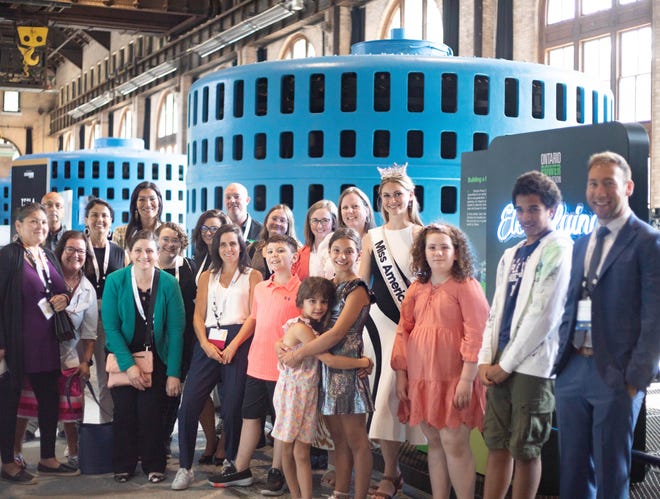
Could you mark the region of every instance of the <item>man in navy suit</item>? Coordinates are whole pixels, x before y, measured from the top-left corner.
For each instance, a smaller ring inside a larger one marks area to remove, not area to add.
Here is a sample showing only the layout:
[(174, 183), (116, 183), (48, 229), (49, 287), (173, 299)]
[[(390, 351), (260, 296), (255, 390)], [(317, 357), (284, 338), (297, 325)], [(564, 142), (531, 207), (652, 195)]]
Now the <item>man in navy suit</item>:
[(625, 159), (616, 153), (605, 152), (592, 155), (589, 161), (586, 199), (599, 220), (592, 234), (576, 241), (573, 252), (571, 278), (560, 333), (560, 345), (555, 370), (557, 374), (555, 389), (560, 449), (560, 494), (562, 498), (627, 498), (628, 494), (633, 432), (646, 389), (657, 371), (660, 354), (660, 233), (636, 217), (630, 209), (628, 200), (634, 189), (630, 168)]

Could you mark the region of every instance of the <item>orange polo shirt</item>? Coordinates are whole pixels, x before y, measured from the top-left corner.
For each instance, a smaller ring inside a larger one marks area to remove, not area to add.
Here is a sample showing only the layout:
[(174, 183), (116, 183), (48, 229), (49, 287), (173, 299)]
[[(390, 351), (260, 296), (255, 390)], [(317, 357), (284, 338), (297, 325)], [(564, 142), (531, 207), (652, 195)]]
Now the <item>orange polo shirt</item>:
[(300, 283), (299, 278), (294, 274), (285, 285), (275, 284), (273, 275), (267, 280), (259, 283), (254, 287), (251, 315), (255, 320), (255, 330), (249, 352), (247, 374), (254, 378), (269, 381), (277, 381), (279, 376), (278, 363), (274, 345), (283, 335), (283, 326), (286, 321), (299, 315), (300, 311), (296, 306), (296, 297)]

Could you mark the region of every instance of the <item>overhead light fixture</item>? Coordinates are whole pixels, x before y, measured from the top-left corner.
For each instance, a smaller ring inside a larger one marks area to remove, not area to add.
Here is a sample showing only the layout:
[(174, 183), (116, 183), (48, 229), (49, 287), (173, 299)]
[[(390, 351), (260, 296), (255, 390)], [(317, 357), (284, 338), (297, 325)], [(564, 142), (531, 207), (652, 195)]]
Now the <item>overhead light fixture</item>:
[(100, 108), (104, 106), (113, 100), (114, 96), (112, 92), (108, 91), (86, 102), (67, 112), (68, 115), (75, 119), (79, 118)]
[(195, 46), (190, 49), (200, 55), (200, 57), (205, 57), (252, 34), (257, 32), (290, 16), (304, 8), (304, 0), (290, 0), (274, 6), (267, 10), (239, 23)]
[(115, 90), (122, 95), (127, 95), (159, 78), (167, 75), (177, 70), (177, 65), (173, 62), (167, 61), (138, 75), (128, 81), (117, 86)]

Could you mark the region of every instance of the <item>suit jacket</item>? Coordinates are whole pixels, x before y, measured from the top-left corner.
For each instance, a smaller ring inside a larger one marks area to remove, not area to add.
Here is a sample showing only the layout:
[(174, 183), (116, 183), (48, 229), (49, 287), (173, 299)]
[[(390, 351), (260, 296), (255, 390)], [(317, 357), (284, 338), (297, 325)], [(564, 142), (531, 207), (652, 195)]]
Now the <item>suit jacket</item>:
[[(596, 366), (606, 384), (614, 389), (631, 385), (640, 390), (646, 389), (657, 371), (660, 354), (660, 233), (631, 214), (619, 233), (602, 265), (599, 279), (592, 293), (592, 341)], [(572, 342), (576, 324), (577, 308), (582, 292), (582, 281), (585, 273), (584, 262), (589, 236), (577, 240), (574, 246), (571, 276), (565, 310), (560, 328), (560, 346), (555, 371), (559, 374), (567, 362), (573, 349)]]
[[(135, 305), (131, 280), (131, 265), (110, 274), (107, 278), (102, 301), (102, 320), (105, 331), (107, 349), (116, 355), (120, 370), (125, 371), (134, 364), (129, 347), (135, 331)], [(167, 376), (181, 378), (181, 370), (183, 343), (183, 336), (185, 325), (185, 310), (180, 288), (175, 278), (164, 271), (156, 269), (160, 274), (154, 310), (154, 340), (157, 354), (167, 368)]]

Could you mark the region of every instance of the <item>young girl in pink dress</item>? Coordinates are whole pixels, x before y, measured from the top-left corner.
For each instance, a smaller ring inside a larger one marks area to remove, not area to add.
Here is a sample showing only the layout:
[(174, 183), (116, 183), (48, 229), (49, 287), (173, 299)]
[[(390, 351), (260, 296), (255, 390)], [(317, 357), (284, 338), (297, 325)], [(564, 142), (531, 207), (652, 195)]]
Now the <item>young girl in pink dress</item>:
[[(319, 360), (329, 367), (337, 370), (369, 368), (372, 362), (366, 357), (357, 358), (333, 355), (328, 353), (307, 357), (294, 367), (280, 365), (280, 373), (274, 393), (273, 402), (276, 413), (276, 421), (271, 435), (282, 442), (282, 463), (285, 476), (292, 498), (312, 499), (312, 474), (310, 454), (310, 447), (316, 431), (318, 412)], [(335, 288), (332, 282), (320, 277), (309, 277), (302, 282), (297, 293), (296, 306), (301, 309), (301, 316), (288, 320), (284, 327), (285, 332), (282, 342), (285, 347), (295, 350), (319, 336), (314, 328), (323, 328), (328, 321), (329, 313), (335, 300)]]
[(469, 443), (471, 428), (482, 427), (485, 403), (485, 391), (477, 377), (477, 358), (488, 313), (488, 304), (479, 283), (473, 276), (473, 261), (466, 237), (458, 228), (448, 225), (432, 224), (425, 227), (415, 239), (412, 250), (412, 267), (418, 278), (409, 288), (403, 301), (391, 359), (391, 366), (395, 370), (400, 419), (412, 425), (419, 425), (428, 440), (428, 464), (433, 497), (449, 497), (450, 483), (458, 499), (474, 498), (475, 466)]

